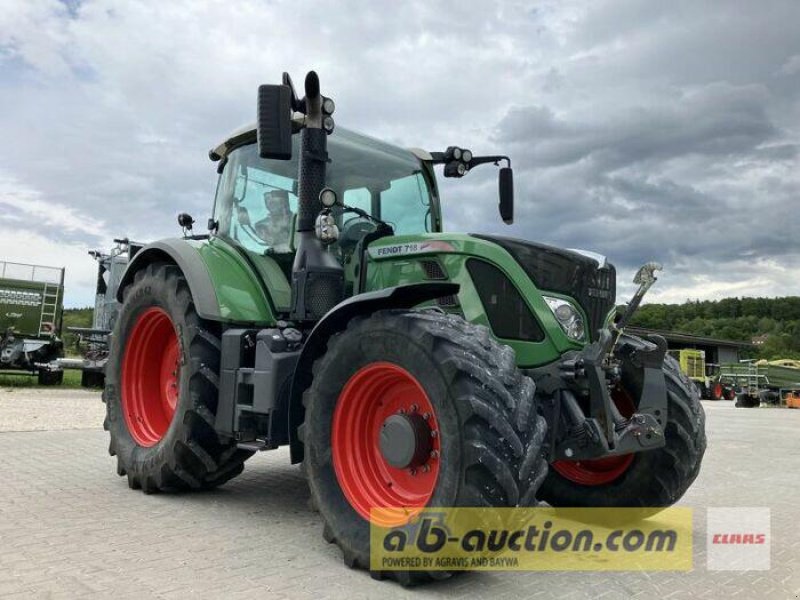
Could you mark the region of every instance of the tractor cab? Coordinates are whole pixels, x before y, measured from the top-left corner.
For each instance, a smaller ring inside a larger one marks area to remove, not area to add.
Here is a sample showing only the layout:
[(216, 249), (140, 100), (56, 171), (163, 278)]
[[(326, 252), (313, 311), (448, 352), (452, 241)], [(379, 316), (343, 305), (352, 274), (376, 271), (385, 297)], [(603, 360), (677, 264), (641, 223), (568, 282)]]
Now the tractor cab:
[[(326, 248), (350, 272), (355, 267), (354, 252), (365, 236), (377, 230), (376, 220), (387, 222), (396, 235), (414, 235), (441, 231), (441, 216), (435, 181), (431, 167), (411, 152), (340, 127), (329, 139), (328, 150), (330, 160), (325, 184), (344, 205), (362, 211), (374, 219), (341, 209), (332, 211), (339, 233), (337, 240)], [(289, 281), (296, 248), (295, 234), (298, 209), (298, 160), (300, 155), (298, 136), (294, 136), (292, 160), (263, 159), (259, 156), (254, 126), (235, 133), (212, 152), (212, 157), (218, 157), (220, 174), (213, 215), (213, 223), (216, 235), (242, 248), (256, 260), (263, 257), (276, 261)]]

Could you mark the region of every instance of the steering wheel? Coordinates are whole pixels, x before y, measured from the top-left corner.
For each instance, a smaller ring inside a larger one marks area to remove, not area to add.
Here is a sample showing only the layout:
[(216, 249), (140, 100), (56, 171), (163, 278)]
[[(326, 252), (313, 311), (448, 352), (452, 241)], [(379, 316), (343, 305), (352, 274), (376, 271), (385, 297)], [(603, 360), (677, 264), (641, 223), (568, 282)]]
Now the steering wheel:
[(354, 216), (344, 221), (342, 225), (338, 242), (343, 252), (350, 253), (354, 250), (359, 241), (368, 234), (374, 232), (377, 228), (376, 224), (369, 220), (359, 216)]

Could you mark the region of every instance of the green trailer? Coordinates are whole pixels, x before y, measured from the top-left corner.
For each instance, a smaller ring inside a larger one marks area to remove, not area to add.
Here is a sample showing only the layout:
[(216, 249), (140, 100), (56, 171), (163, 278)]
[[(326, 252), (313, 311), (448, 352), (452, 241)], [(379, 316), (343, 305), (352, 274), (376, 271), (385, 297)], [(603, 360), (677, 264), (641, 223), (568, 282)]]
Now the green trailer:
[(800, 392), (800, 368), (782, 364), (778, 361), (767, 362), (763, 360), (756, 362), (751, 360), (738, 363), (720, 365), (720, 382), (734, 386), (736, 391), (737, 407), (756, 407), (762, 405), (770, 405), (777, 406), (784, 405), (786, 398)]
[(60, 338), (62, 321), (64, 285), (64, 268), (0, 261), (0, 371), (25, 372), (37, 376), (41, 385), (59, 385), (63, 378), (63, 371), (56, 361), (63, 356), (63, 345)]

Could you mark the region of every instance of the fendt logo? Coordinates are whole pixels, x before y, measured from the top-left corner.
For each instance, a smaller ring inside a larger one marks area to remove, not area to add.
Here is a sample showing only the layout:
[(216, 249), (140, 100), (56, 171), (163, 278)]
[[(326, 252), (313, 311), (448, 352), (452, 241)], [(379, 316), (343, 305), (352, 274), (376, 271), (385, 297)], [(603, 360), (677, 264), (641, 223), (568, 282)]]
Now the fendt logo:
[(22, 313), (11, 312), (7, 312), (6, 314), (5, 312), (5, 317), (10, 318), (17, 319), (23, 317)]
[(707, 569), (716, 571), (723, 570), (731, 571), (738, 570), (770, 570), (770, 510), (766, 507), (741, 507), (719, 508), (708, 508), (707, 531)]

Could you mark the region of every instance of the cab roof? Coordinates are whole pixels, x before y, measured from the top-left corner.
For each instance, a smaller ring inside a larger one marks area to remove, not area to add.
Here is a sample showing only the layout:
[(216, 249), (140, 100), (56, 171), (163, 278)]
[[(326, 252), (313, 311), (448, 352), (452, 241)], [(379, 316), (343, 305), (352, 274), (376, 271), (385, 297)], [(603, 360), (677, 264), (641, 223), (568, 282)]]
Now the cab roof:
[[(407, 158), (415, 157), (421, 160), (431, 160), (429, 152), (415, 148), (406, 149), (348, 129), (337, 126), (332, 136), (336, 141), (351, 145), (367, 146), (375, 150), (381, 151), (398, 157)], [(235, 147), (256, 142), (256, 124), (254, 123), (239, 128), (234, 131), (221, 143), (209, 151), (209, 156), (212, 161), (217, 161), (226, 157)], [(303, 121), (302, 115), (293, 117), (294, 124), (300, 127)]]

